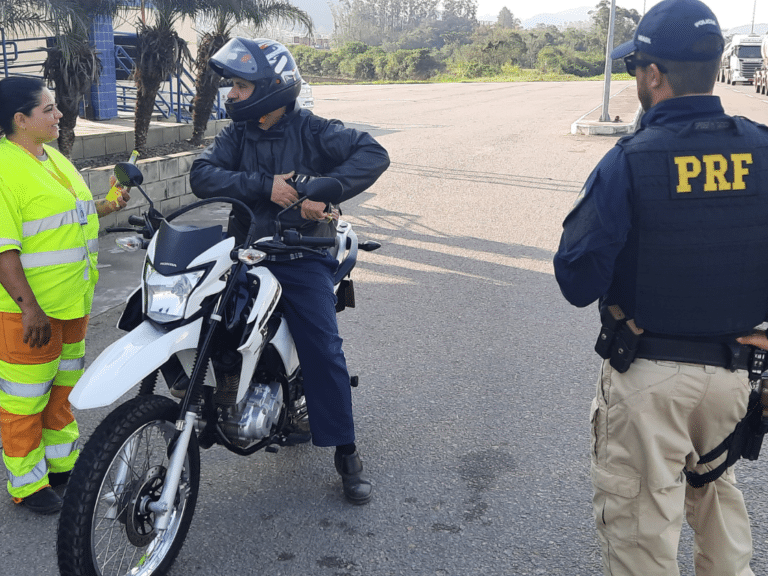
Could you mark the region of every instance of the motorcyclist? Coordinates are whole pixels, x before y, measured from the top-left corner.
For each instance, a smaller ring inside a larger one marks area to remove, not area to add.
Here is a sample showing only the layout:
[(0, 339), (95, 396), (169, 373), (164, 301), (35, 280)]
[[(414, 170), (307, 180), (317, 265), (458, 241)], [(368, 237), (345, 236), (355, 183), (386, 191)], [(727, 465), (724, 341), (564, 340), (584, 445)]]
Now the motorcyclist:
[[(229, 41), (210, 60), (211, 69), (234, 83), (225, 105), (232, 121), (192, 165), (190, 179), (192, 191), (199, 198), (225, 196), (244, 201), (255, 212), (258, 228), (256, 238), (274, 234), (276, 214), (299, 199), (290, 179), (295, 175), (326, 176), (339, 179), (344, 189), (342, 202), (369, 188), (389, 166), (388, 152), (367, 133), (347, 128), (339, 121), (323, 119), (296, 105), (302, 81), (292, 55), (282, 44), (269, 39), (249, 39), (238, 37)], [(362, 478), (362, 463), (355, 444), (350, 382), (336, 320), (333, 276), (338, 262), (324, 250), (322, 255), (298, 251), (270, 257), (265, 264), (282, 285), (282, 306), (301, 361), (312, 442), (317, 446), (336, 446), (334, 459), (336, 470), (341, 475), (344, 495), (352, 504), (365, 504), (371, 499), (372, 483)], [(281, 218), (281, 227), (298, 229), (303, 236), (336, 236), (332, 209), (322, 203), (306, 200)], [(249, 224), (249, 217), (235, 206), (230, 218), (230, 231), (239, 243), (243, 241)]]

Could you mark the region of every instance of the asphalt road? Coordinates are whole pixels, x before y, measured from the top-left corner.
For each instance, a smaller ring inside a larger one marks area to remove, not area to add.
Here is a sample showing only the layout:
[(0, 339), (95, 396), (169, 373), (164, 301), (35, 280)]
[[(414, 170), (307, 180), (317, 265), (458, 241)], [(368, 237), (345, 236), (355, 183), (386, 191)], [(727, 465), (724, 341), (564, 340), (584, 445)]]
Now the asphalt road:
[[(562, 222), (588, 174), (617, 138), (570, 135), (570, 124), (602, 101), (601, 82), (315, 87), (316, 113), (370, 129), (391, 154), (392, 166), (372, 189), (346, 204), (343, 211), (361, 238), (381, 241), (383, 249), (361, 256), (354, 278), (358, 305), (339, 316), (349, 367), (362, 381), (354, 396), (358, 444), (376, 491), (372, 503), (361, 508), (345, 504), (332, 462), (332, 450), (303, 446), (241, 458), (217, 447), (203, 453), (200, 498), (187, 542), (170, 573), (175, 576), (201, 574), (250, 574), (340, 576), (598, 575), (600, 570), (591, 514), (587, 420), (599, 363), (592, 349), (598, 328), (596, 309), (574, 309), (561, 297), (550, 266)], [(16, 576), (55, 575), (55, 517), (36, 517), (0, 498), (0, 573)], [(120, 335), (114, 327), (122, 292), (138, 282), (135, 265), (103, 250), (103, 312), (93, 318), (88, 337), (88, 359)], [(768, 460), (739, 465), (738, 474), (752, 514), (756, 552), (753, 568), (760, 574), (768, 556), (768, 505), (762, 501), (761, 482)], [(727, 110), (768, 122), (768, 99), (755, 97), (752, 88), (717, 86)], [(681, 574), (692, 575), (690, 531), (685, 527), (681, 548)], [(97, 410), (77, 414), (85, 438), (107, 411)], [(610, 112), (631, 116), (633, 109)]]

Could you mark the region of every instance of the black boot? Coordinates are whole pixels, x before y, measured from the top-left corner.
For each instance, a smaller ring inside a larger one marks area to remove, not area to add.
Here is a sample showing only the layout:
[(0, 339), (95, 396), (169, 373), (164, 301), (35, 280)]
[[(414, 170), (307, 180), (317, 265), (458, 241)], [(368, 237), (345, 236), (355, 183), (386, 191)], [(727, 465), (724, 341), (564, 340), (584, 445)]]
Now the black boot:
[(62, 500), (53, 490), (50, 486), (46, 487), (22, 499), (21, 505), (38, 514), (45, 515), (52, 514), (59, 511), (62, 506)]
[(57, 473), (49, 472), (48, 476), (51, 487), (56, 488), (64, 486), (68, 483), (71, 471)]
[(336, 470), (342, 476), (343, 489), (345, 497), (351, 504), (362, 505), (368, 503), (372, 496), (372, 486), (370, 482), (361, 478), (363, 468), (361, 460), (357, 451), (349, 455), (344, 455), (337, 451), (334, 458)]

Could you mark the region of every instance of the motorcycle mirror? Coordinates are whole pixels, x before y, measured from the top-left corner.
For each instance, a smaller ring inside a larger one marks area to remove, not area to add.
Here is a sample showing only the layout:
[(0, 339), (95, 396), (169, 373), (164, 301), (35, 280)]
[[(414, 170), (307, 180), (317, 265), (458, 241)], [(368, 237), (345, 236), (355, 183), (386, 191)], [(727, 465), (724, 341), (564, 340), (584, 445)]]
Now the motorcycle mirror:
[[(150, 217), (154, 219), (159, 227), (159, 221), (162, 220), (162, 216), (154, 210), (154, 203), (149, 197), (140, 185), (143, 183), (143, 174), (137, 166), (128, 162), (120, 162), (115, 165), (114, 170), (114, 174), (119, 184), (128, 187), (136, 187), (148, 202), (150, 208), (149, 213)], [(157, 230), (157, 225), (153, 228)], [(154, 229), (150, 232), (154, 234)]]
[(131, 187), (136, 187), (143, 183), (143, 175), (140, 169), (136, 166), (128, 162), (120, 162), (115, 165), (114, 170), (114, 174), (117, 180), (122, 186)]
[(301, 197), (305, 197), (313, 201), (333, 204), (338, 203), (341, 198), (343, 191), (343, 186), (337, 179), (330, 177), (314, 177), (305, 182), (297, 182), (296, 189), (298, 193)]

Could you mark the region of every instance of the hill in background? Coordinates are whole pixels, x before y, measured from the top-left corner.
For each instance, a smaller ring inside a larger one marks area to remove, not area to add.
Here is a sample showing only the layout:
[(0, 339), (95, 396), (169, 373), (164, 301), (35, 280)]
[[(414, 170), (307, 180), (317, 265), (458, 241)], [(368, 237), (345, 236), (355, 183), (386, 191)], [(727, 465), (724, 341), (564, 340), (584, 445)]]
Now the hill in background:
[[(734, 27), (724, 31), (724, 36), (729, 37), (735, 34), (750, 34), (752, 31), (752, 24), (742, 25), (743, 26)], [(754, 34), (760, 35), (768, 33), (768, 24), (754, 24)]]
[[(559, 26), (581, 23), (589, 24), (591, 20), (590, 11), (594, 10), (594, 6), (583, 6), (555, 13), (542, 13), (521, 21), (523, 28), (534, 28), (541, 24)], [(313, 19), (316, 29), (320, 34), (327, 35), (331, 34), (334, 28), (333, 21), (333, 16), (330, 6), (334, 4), (334, 0), (329, 0), (325, 2), (321, 0), (292, 0), (294, 5), (306, 11)], [(747, 24), (724, 31), (725, 36), (730, 36), (734, 34), (749, 34), (751, 30), (751, 24)], [(768, 33), (768, 24), (756, 24), (754, 31), (757, 35)], [(479, 21), (495, 22), (499, 14), (486, 14), (478, 17)]]

